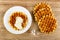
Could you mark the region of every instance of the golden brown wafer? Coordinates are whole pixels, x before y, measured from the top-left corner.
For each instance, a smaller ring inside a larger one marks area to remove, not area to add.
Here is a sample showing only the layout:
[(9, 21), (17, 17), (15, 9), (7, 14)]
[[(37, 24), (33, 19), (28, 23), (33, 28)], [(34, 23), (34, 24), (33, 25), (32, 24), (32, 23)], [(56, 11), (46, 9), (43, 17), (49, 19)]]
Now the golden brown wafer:
[(44, 16), (39, 20), (38, 25), (41, 32), (49, 33), (54, 31), (56, 28), (56, 19), (52, 16), (47, 15), (45, 16)]
[(33, 13), (35, 17), (35, 21), (37, 21), (38, 22), (41, 17), (42, 19), (42, 16), (47, 15), (52, 15), (50, 16), (54, 15), (52, 13), (49, 5), (45, 3), (38, 3), (34, 8), (34, 12)]

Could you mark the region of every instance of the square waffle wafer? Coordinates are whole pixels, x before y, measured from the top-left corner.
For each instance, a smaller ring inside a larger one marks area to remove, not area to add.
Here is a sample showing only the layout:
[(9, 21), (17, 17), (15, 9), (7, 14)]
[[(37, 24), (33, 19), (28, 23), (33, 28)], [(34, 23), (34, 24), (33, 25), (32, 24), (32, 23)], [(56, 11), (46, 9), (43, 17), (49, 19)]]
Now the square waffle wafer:
[(53, 15), (51, 11), (50, 6), (45, 3), (40, 3), (36, 4), (36, 6), (34, 8), (34, 9), (33, 13), (35, 17), (35, 21), (37, 21), (38, 22), (41, 17), (45, 15), (51, 15), (52, 16)]
[(48, 32), (53, 32), (56, 28), (56, 19), (52, 16), (47, 15), (45, 16), (44, 16), (39, 20), (38, 25), (41, 32), (50, 33)]

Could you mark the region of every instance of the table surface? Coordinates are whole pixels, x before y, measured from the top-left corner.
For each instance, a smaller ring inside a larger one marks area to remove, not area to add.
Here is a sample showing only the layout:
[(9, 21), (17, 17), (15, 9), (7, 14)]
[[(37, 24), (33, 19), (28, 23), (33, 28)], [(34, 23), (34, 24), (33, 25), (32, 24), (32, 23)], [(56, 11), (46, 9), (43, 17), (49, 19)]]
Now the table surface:
[[(52, 0), (54, 1), (50, 0), (51, 1), (44, 0), (46, 1), (42, 0), (12, 0), (14, 1), (10, 0), (0, 0), (0, 40), (60, 40), (60, 0), (56, 1), (58, 0)], [(17, 35), (13, 34), (12, 34), (6, 30), (5, 26), (4, 28), (3, 19), (4, 15), (7, 10), (11, 7), (13, 6), (22, 6), (29, 10), (32, 16), (33, 21), (32, 22), (31, 28), (25, 33)], [(57, 25), (58, 24), (56, 29), (55, 32), (49, 34), (41, 33), (38, 28), (37, 24), (34, 20), (33, 13), (32, 15), (33, 8), (36, 3), (40, 3), (38, 2), (44, 2), (48, 3), (51, 7), (55, 17), (56, 17), (57, 21)]]

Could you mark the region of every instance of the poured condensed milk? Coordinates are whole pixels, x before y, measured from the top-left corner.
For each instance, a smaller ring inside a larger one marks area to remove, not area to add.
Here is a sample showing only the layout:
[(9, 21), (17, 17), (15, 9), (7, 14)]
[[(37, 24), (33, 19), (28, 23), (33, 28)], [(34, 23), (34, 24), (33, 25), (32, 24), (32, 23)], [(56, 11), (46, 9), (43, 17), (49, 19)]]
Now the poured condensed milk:
[(13, 13), (10, 17), (9, 23), (10, 23), (12, 27), (16, 30), (20, 30), (24, 28), (25, 26), (26, 28), (27, 20), (28, 22), (27, 17), (23, 12), (17, 12)]

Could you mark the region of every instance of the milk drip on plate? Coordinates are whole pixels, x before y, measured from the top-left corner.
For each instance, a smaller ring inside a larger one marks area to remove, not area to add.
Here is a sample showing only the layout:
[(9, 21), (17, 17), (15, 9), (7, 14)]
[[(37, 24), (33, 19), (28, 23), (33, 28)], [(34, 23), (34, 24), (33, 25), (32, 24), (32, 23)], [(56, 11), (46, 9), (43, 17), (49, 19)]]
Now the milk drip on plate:
[(16, 21), (14, 25), (19, 29), (23, 29), (22, 28), (23, 19), (20, 17), (16, 17)]

